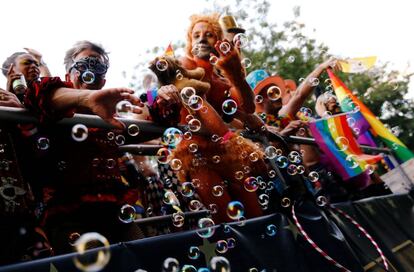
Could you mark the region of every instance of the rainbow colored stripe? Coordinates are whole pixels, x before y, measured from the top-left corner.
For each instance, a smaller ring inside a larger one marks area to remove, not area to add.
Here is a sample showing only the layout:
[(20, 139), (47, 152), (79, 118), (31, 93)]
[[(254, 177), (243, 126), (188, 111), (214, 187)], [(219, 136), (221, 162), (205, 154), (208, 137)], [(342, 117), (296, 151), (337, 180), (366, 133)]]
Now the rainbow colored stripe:
[(413, 152), (408, 149), (400, 140), (387, 129), (381, 121), (379, 121), (373, 113), (355, 96), (352, 93), (340, 79), (329, 69), (327, 69), (328, 74), (330, 78), (337, 97), (343, 111), (345, 112), (355, 110), (355, 108), (358, 108), (362, 115), (371, 127), (371, 131), (373, 135), (383, 141), (386, 145), (389, 148), (393, 151), (398, 159), (402, 162), (404, 162), (414, 157)]
[(331, 162), (336, 171), (345, 180), (352, 178), (364, 172), (368, 166), (378, 161), (382, 158), (380, 155), (368, 155), (363, 153), (353, 135), (353, 133), (347, 122), (347, 117), (345, 114), (341, 114), (325, 119), (320, 119), (310, 122), (309, 125), (313, 136), (320, 149), (321, 149)]

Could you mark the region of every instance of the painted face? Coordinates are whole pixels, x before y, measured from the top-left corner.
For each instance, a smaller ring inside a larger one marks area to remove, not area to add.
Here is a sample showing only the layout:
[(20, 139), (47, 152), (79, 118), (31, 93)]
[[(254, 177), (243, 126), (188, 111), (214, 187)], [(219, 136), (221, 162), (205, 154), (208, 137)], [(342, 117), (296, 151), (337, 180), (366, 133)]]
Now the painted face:
[[(90, 49), (86, 49), (81, 52), (73, 59), (74, 63), (73, 67), (69, 70), (69, 74), (67, 76), (74, 86), (75, 89), (89, 89), (94, 90), (103, 88), (106, 82), (105, 78), (107, 70), (107, 67), (105, 67), (105, 61), (103, 56), (94, 51)], [(87, 76), (91, 73), (93, 73), (94, 80), (90, 84), (90, 76)]]
[(24, 54), (19, 56), (18, 56), (15, 61), (15, 69), (14, 67), (15, 72), (19, 72), (23, 74), (27, 82), (34, 80), (36, 80), (40, 75), (39, 64), (35, 58), (32, 55), (28, 54)]
[(218, 38), (214, 31), (213, 27), (209, 24), (205, 22), (200, 22), (195, 24), (192, 31), (192, 48), (197, 50), (196, 54), (199, 58), (208, 60), (210, 57), (210, 53), (217, 54), (216, 50), (215, 50), (214, 46), (218, 39)]

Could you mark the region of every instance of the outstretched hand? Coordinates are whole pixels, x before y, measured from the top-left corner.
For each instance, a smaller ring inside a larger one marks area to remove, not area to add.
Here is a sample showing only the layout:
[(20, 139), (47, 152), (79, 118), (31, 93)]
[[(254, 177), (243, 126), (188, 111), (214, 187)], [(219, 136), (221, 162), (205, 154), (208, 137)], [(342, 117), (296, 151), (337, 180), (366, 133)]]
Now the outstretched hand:
[[(226, 77), (231, 78), (237, 78), (242, 74), (243, 68), (241, 64), (241, 60), (239, 54), (232, 44), (226, 40), (222, 41), (216, 41), (215, 48), (218, 53), (219, 53), (219, 57), (216, 66), (224, 73)], [(227, 49), (224, 51), (223, 53), (223, 49)]]
[(323, 70), (328, 69), (326, 68), (331, 68), (333, 71), (337, 71), (342, 70), (342, 67), (340, 63), (337, 58), (334, 57), (330, 57), (330, 58), (321, 64), (320, 65)]
[(116, 107), (117, 103), (123, 100), (130, 101), (133, 106), (131, 110), (132, 113), (141, 114), (142, 110), (138, 107), (143, 107), (144, 105), (139, 98), (133, 95), (134, 91), (130, 89), (124, 88), (112, 88), (100, 90), (92, 91), (91, 90), (86, 99), (85, 105), (93, 112), (107, 122), (113, 125), (118, 128), (122, 129), (126, 127), (122, 122), (114, 118), (116, 111)]

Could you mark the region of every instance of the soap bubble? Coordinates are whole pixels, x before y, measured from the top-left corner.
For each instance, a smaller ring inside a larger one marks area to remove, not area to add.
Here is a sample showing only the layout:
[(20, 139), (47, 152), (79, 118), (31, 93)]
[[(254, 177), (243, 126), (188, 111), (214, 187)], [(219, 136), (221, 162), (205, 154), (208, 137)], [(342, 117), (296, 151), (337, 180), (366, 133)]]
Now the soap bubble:
[(177, 213), (173, 213), (172, 217), (173, 225), (178, 228), (183, 226), (185, 222), (184, 217), (184, 213), (182, 212), (175, 212)]
[(198, 211), (201, 207), (202, 209), (202, 205), (200, 201), (196, 200), (191, 200), (189, 204), (189, 209), (192, 211)]
[(290, 162), (298, 164), (302, 162), (302, 159), (300, 153), (297, 151), (292, 151), (288, 154), (288, 158)]
[(166, 71), (168, 68), (168, 63), (167, 61), (163, 59), (159, 59), (156, 63), (156, 67), (158, 70), (162, 72), (162, 71)]
[(375, 169), (375, 167), (373, 165), (369, 164), (368, 163), (365, 167), (365, 170), (368, 175), (370, 175), (374, 173)]
[(172, 155), (171, 151), (167, 148), (164, 147), (159, 149), (156, 155), (157, 159), (158, 162), (162, 164), (166, 164), (170, 162), (173, 156)]
[(196, 95), (193, 95), (189, 98), (188, 103), (189, 108), (195, 111), (200, 110), (203, 106), (203, 100), (200, 96)]
[(228, 203), (227, 210), (227, 215), (233, 220), (237, 220), (241, 218), (244, 214), (244, 207), (242, 203), (238, 201), (232, 201)]
[(197, 119), (193, 119), (188, 122), (188, 126), (190, 131), (195, 132), (199, 131), (201, 128), (201, 122)]
[(225, 114), (229, 115), (233, 115), (237, 110), (237, 103), (232, 99), (228, 99), (224, 101), (222, 105), (222, 110)]
[(352, 169), (359, 167), (358, 158), (357, 156), (353, 154), (349, 154), (346, 158), (347, 164), (348, 162), (348, 167)]
[(266, 228), (266, 234), (269, 236), (275, 236), (277, 232), (277, 229), (275, 225), (273, 224), (269, 224)]
[(265, 148), (265, 154), (268, 159), (273, 159), (277, 157), (277, 149), (273, 146), (269, 146)]
[(163, 263), (163, 272), (178, 272), (179, 270), (179, 263), (177, 259), (170, 257), (168, 258), (166, 258)]
[(316, 78), (310, 78), (309, 80), (311, 84), (311, 86), (315, 87), (319, 85), (319, 79), (315, 77)]
[(124, 144), (125, 142), (125, 137), (122, 135), (117, 135), (115, 138), (115, 143), (119, 146)]
[(312, 171), (308, 174), (308, 178), (312, 183), (313, 181), (313, 183), (318, 181), (319, 180), (319, 176), (318, 172), (314, 171)]
[(255, 103), (258, 103), (259, 104), (263, 102), (263, 96), (261, 95), (256, 95), (255, 98)]
[(243, 58), (241, 61), (242, 68), (243, 67), (246, 69), (250, 68), (252, 64), (252, 61), (248, 58)]
[(249, 154), (249, 157), (250, 161), (254, 162), (258, 161), (259, 157), (260, 158), (258, 153), (257, 152), (253, 152)]
[(298, 173), (297, 166), (294, 164), (290, 164), (287, 168), (287, 173), (290, 175), (296, 175)]
[(209, 61), (212, 65), (216, 65), (218, 61), (218, 57), (213, 55), (211, 55), (209, 59)]
[(233, 238), (228, 238), (227, 240), (227, 244), (229, 249), (234, 248), (236, 244), (236, 240)]
[(198, 227), (197, 234), (202, 238), (209, 238), (213, 236), (215, 231), (214, 225), (215, 225), (214, 221), (210, 218), (200, 218), (198, 222)]
[(285, 197), (283, 198), (282, 198), (281, 202), (281, 206), (285, 208), (289, 207), (291, 204), (291, 200), (289, 198)]
[(135, 124), (132, 124), (128, 126), (128, 134), (131, 136), (136, 136), (138, 135), (140, 131), (139, 127)]
[(200, 254), (200, 249), (196, 246), (191, 246), (189, 249), (188, 256), (189, 258), (194, 260), (199, 258)]
[(183, 133), (179, 129), (174, 127), (169, 127), (171, 128), (167, 128), (164, 132), (161, 140), (163, 145), (175, 147), (176, 146), (181, 142), (183, 137)]
[[(111, 255), (108, 241), (105, 237), (98, 233), (94, 232), (88, 232), (90, 233), (85, 233), (78, 238), (75, 243), (75, 249), (78, 254), (73, 258), (75, 266), (82, 271), (93, 272), (102, 270), (108, 263)], [(85, 252), (89, 249), (93, 249), (94, 248), (99, 248), (101, 249), (90, 252)]]
[(257, 191), (258, 187), (258, 182), (256, 178), (254, 177), (247, 177), (244, 181), (243, 185), (244, 185), (245, 190), (249, 192), (253, 192)]
[(77, 124), (72, 127), (72, 134), (71, 132), (72, 137), (75, 141), (80, 142), (86, 140), (88, 136), (88, 129), (85, 125), (81, 124)]
[(192, 143), (188, 146), (188, 150), (192, 153), (196, 153), (198, 150), (198, 145), (196, 143)]
[(344, 151), (348, 149), (349, 145), (349, 140), (347, 138), (340, 136), (341, 137), (337, 137), (335, 140), (336, 146), (337, 144), (337, 149), (340, 151)]
[(281, 98), (281, 89), (279, 87), (275, 86), (272, 86), (268, 88), (267, 93), (268, 98), (272, 101), (275, 101)]
[(133, 111), (133, 107), (132, 103), (126, 100), (121, 100), (123, 101), (119, 101), (116, 105), (116, 112), (117, 116), (121, 117), (126, 118), (131, 116)]
[(284, 156), (281, 156), (277, 157), (276, 161), (279, 168), (286, 168), (288, 165), (288, 159)]
[(247, 35), (243, 33), (239, 33), (235, 35), (233, 39), (233, 44), (238, 48), (243, 48), (247, 46), (249, 41)]
[(187, 264), (186, 264), (181, 268), (180, 272), (198, 272), (195, 266)]
[(212, 194), (217, 197), (219, 197), (223, 195), (224, 191), (223, 187), (219, 185), (215, 185), (217, 186), (213, 186), (212, 190)]
[(219, 46), (220, 51), (224, 54), (226, 54), (230, 52), (231, 48), (230, 44), (227, 42), (221, 42)]
[(316, 203), (317, 205), (322, 207), (326, 205), (328, 201), (327, 200), (325, 196), (318, 196), (316, 200)]
[(178, 171), (180, 168), (181, 170), (182, 164), (181, 160), (174, 158), (176, 159), (172, 159), (170, 163), (171, 169), (175, 171)]
[(173, 191), (167, 190), (166, 190), (163, 196), (163, 202), (168, 205), (177, 206), (179, 206), (179, 202), (176, 196)]
[(181, 194), (186, 197), (192, 197), (194, 195), (195, 189), (194, 185), (190, 182), (184, 182), (181, 186)]
[(225, 257), (221, 256), (215, 256), (210, 260), (210, 264), (211, 272), (230, 272), (231, 270), (230, 264), (228, 260)]
[(132, 223), (136, 218), (136, 211), (134, 207), (128, 204), (126, 204), (122, 206), (119, 213), (119, 218), (121, 222), (126, 223)]
[[(181, 100), (182, 98), (183, 103), (188, 104), (190, 97), (196, 94), (196, 92), (194, 88), (192, 87), (184, 87), (180, 92)], [(191, 114), (191, 119), (194, 118)]]
[(226, 240), (220, 240), (216, 242), (216, 252), (222, 254), (226, 253), (228, 249), (228, 245)]
[(83, 72), (81, 76), (82, 81), (86, 84), (93, 84), (95, 80), (95, 74), (92, 72), (88, 70), (84, 72)]
[(43, 150), (47, 150), (49, 148), (50, 144), (49, 139), (44, 137), (39, 137), (37, 141), (37, 145), (38, 149)]

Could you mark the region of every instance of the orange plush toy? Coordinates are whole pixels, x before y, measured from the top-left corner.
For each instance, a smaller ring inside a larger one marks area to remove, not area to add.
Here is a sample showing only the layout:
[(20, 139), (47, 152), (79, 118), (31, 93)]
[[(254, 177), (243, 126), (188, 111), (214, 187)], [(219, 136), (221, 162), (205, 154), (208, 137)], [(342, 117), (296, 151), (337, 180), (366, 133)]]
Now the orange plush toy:
[[(202, 81), (205, 71), (201, 68), (190, 70), (184, 69), (176, 59), (165, 56), (152, 61), (150, 68), (157, 76), (162, 85), (174, 84), (181, 93), (182, 104), (189, 111), (186, 120), (190, 123), (200, 121), (203, 134), (193, 134), (191, 139), (183, 139), (173, 152), (174, 158), (179, 159), (183, 165), (176, 174), (181, 182), (192, 181), (203, 203), (207, 207), (212, 204), (216, 204), (218, 208), (217, 213), (213, 215), (216, 223), (230, 221), (226, 213), (228, 203), (234, 200), (240, 201), (244, 206), (244, 217), (251, 217), (260, 216), (262, 211), (258, 202), (256, 193), (247, 191), (243, 184), (246, 179), (266, 174), (267, 168), (263, 160), (264, 154), (261, 149), (251, 141), (230, 130), (217, 112), (206, 99), (211, 84)], [(185, 96), (193, 90), (193, 94), (201, 97), (203, 106), (199, 108), (193, 107), (189, 101), (196, 99)], [(167, 63), (167, 69), (157, 69), (156, 64), (160, 62)]]

